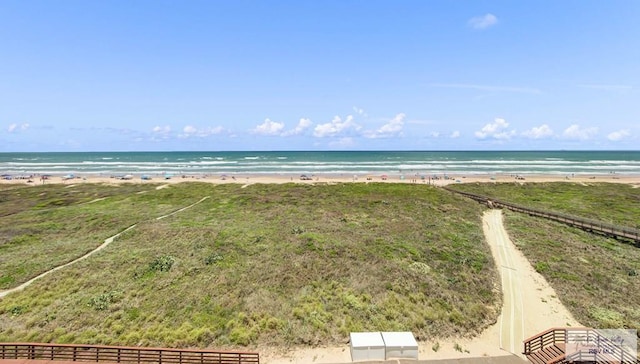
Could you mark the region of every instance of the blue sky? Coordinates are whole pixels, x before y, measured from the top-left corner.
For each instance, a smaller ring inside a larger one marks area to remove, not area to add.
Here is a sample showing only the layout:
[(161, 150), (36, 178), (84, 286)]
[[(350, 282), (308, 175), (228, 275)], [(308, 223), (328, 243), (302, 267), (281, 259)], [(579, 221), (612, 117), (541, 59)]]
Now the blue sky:
[(0, 152), (42, 151), (305, 150), (519, 150), (595, 149), (638, 150), (640, 145), (640, 1), (377, 1), (373, 0), (307, 1), (69, 1), (0, 0)]

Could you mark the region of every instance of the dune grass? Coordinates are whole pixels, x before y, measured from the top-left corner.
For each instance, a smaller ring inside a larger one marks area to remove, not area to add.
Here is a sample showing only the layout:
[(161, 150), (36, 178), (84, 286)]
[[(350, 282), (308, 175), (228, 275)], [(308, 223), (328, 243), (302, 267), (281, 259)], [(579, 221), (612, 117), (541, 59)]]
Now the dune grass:
[(510, 237), (529, 260), (536, 270), (548, 280), (563, 303), (580, 323), (588, 327), (603, 328), (622, 328), (637, 329), (640, 325), (640, 249), (631, 245), (546, 220), (506, 211), (506, 224)]
[(530, 207), (559, 212), (619, 225), (640, 229), (640, 189), (626, 184), (604, 183), (596, 183), (582, 184), (566, 182), (555, 182), (549, 183), (476, 183), (451, 185), (452, 188), (468, 192), (475, 193)]
[[(640, 249), (634, 246), (543, 219), (506, 211), (505, 223), (511, 238), (532, 264), (552, 285), (561, 300), (583, 325), (600, 328), (625, 328), (636, 329), (640, 326)], [(530, 207), (550, 210), (640, 229), (640, 189), (623, 184), (591, 183), (587, 185), (568, 183), (506, 183), (502, 184), (481, 184), (457, 185), (453, 188), (496, 198)]]
[(128, 184), (117, 185), (83, 184), (75, 186), (49, 184), (41, 186), (27, 187), (4, 187), (0, 192), (0, 208), (2, 212), (0, 228), (0, 289), (10, 288), (52, 268), (72, 260), (96, 248), (107, 238), (136, 223), (178, 209), (194, 199), (189, 193), (179, 197), (170, 196), (171, 192), (162, 190), (156, 191), (154, 185)]
[[(25, 290), (0, 299), (0, 341), (42, 341), (185, 347), (241, 347), (336, 344), (347, 342), (349, 332), (367, 330), (411, 330), (419, 339), (475, 334), (496, 320), (500, 304), (497, 273), (481, 230), (482, 206), (432, 187), (406, 184), (258, 185), (249, 186), (184, 183), (140, 194), (131, 191), (80, 207), (61, 207), (50, 212), (61, 226), (58, 235), (80, 228), (93, 247), (111, 234), (133, 223), (140, 223), (95, 256), (42, 279)], [(26, 241), (11, 248), (12, 259), (24, 261), (44, 245)], [(16, 226), (31, 227), (38, 212), (33, 207), (7, 217)], [(160, 221), (152, 218), (192, 203), (205, 196), (211, 197), (194, 207)], [(42, 264), (50, 266), (61, 260), (54, 251)], [(49, 239), (48, 230), (32, 229), (42, 241)], [(96, 220), (93, 230), (85, 227), (89, 216)], [(77, 218), (73, 225), (62, 222), (70, 220), (69, 213)], [(19, 269), (3, 261), (2, 269)], [(29, 277), (25, 273), (5, 287)]]

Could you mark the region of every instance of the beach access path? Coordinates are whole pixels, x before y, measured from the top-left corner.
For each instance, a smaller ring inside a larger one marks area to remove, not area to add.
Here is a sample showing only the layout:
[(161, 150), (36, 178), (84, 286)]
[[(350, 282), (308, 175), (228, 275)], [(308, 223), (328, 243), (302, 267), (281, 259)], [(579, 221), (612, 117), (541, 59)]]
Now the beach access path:
[(502, 312), (498, 321), (499, 329), (499, 342), (500, 348), (514, 354), (519, 354), (524, 338), (524, 311), (523, 292), (524, 288), (522, 284), (523, 278), (520, 273), (522, 266), (515, 257), (516, 248), (510, 239), (503, 225), (501, 210), (490, 210), (484, 214), (483, 223), (483, 229), (491, 249), (497, 268), (500, 273), (503, 298)]
[[(58, 270), (62, 269), (85, 259), (105, 248), (113, 242), (118, 237), (124, 233), (136, 227), (137, 224), (130, 226), (117, 234), (108, 238), (99, 246), (95, 249), (67, 263), (55, 267), (13, 288), (5, 290), (0, 290), (0, 299), (11, 293), (22, 290), (38, 280)], [(204, 201), (210, 197), (207, 196), (194, 203), (165, 215), (156, 218), (156, 220), (160, 220), (166, 218), (190, 208)]]
[(502, 210), (494, 209), (485, 212), (483, 218), (483, 230), (501, 277), (503, 300), (502, 312), (498, 320), (499, 336), (499, 348), (522, 357), (523, 345), (523, 340), (552, 327), (569, 326), (580, 326), (558, 298), (555, 292), (544, 278), (535, 270), (527, 259), (511, 240), (504, 226)]

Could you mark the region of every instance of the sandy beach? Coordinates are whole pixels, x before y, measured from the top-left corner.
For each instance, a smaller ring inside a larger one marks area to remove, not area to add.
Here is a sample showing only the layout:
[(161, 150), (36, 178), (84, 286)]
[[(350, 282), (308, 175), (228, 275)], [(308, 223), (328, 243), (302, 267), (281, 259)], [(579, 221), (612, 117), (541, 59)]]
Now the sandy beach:
[(640, 186), (640, 175), (608, 174), (580, 175), (528, 175), (524, 176), (516, 175), (453, 175), (446, 178), (441, 177), (436, 179), (428, 177), (401, 175), (348, 175), (344, 174), (334, 175), (330, 174), (308, 175), (303, 179), (300, 175), (280, 174), (254, 174), (214, 175), (207, 174), (179, 175), (168, 178), (161, 175), (138, 175), (130, 175), (126, 178), (109, 176), (98, 174), (82, 174), (71, 176), (61, 174), (59, 175), (49, 175), (44, 178), (38, 175), (27, 176), (23, 175), (12, 176), (11, 179), (0, 179), (0, 184), (11, 184), (20, 183), (34, 185), (49, 183), (77, 184), (82, 183), (104, 183), (111, 184), (128, 183), (169, 184), (185, 182), (203, 182), (217, 184), (232, 183), (246, 185), (258, 183), (269, 184), (298, 183), (312, 184), (317, 183), (403, 183), (441, 186), (458, 183), (505, 183), (509, 182), (518, 183), (567, 182), (586, 184), (593, 183), (622, 183)]

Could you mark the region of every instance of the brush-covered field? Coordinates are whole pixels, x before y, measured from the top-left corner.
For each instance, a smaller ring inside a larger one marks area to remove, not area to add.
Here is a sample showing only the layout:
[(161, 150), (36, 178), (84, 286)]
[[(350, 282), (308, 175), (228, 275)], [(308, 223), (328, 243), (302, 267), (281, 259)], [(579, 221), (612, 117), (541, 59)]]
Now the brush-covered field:
[[(185, 347), (246, 347), (328, 344), (343, 344), (352, 331), (387, 330), (410, 330), (421, 339), (475, 334), (496, 320), (500, 304), (497, 273), (481, 229), (482, 206), (433, 187), (406, 184), (268, 185), (221, 185), (182, 182), (162, 189), (143, 184), (112, 186), (93, 184), (22, 187), (0, 186), (0, 290), (14, 287), (34, 276), (92, 250), (109, 237), (137, 223), (106, 248), (84, 260), (42, 278), (29, 287), (0, 299), (0, 341), (40, 341)], [(203, 202), (161, 220), (156, 218), (194, 203), (209, 195)]]
[[(505, 223), (511, 239), (525, 255), (537, 271), (547, 279), (556, 291), (562, 302), (583, 325), (599, 328), (640, 328), (640, 248), (626, 243), (592, 234), (561, 224), (542, 219), (505, 211)], [(640, 228), (640, 189), (620, 184), (599, 184), (585, 185), (566, 183), (537, 183), (524, 185), (514, 184), (456, 185), (454, 188), (532, 207), (544, 209)]]
[(107, 238), (138, 222), (155, 218), (189, 204), (199, 195), (193, 194), (187, 189), (177, 194), (168, 189), (157, 190), (153, 187), (137, 184), (126, 184), (114, 186), (104, 186), (93, 184), (86, 184), (66, 186), (57, 184), (33, 187), (0, 185), (0, 290), (11, 288), (55, 267), (75, 259), (96, 248)]

